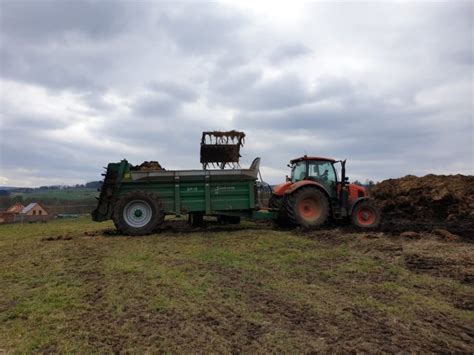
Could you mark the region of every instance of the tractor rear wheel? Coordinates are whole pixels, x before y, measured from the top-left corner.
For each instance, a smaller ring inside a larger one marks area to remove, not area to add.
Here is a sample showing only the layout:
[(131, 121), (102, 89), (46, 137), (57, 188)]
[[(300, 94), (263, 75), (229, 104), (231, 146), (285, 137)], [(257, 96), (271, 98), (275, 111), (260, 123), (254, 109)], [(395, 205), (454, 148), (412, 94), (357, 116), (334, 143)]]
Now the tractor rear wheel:
[(270, 196), (268, 207), (271, 209), (276, 209), (278, 210), (277, 217), (275, 221), (276, 225), (280, 227), (287, 227), (289, 223), (288, 220), (286, 213), (286, 209), (284, 207), (284, 197), (282, 196), (274, 195), (272, 194), (271, 198)]
[(329, 202), (327, 196), (321, 191), (312, 187), (303, 187), (292, 194), (287, 198), (286, 209), (287, 215), (290, 223), (297, 226), (301, 226), (305, 228), (313, 228), (321, 226), (327, 221), (330, 211)]
[(283, 197), (281, 196), (276, 195), (272, 194), (269, 200), (268, 207), (272, 209), (276, 209), (281, 210), (283, 206)]
[(156, 230), (164, 221), (165, 214), (162, 204), (156, 195), (141, 191), (134, 191), (126, 194), (120, 197), (114, 207), (113, 219), (116, 227), (121, 233), (134, 236), (150, 234)]
[(381, 221), (381, 214), (379, 209), (370, 201), (365, 200), (358, 203), (354, 208), (352, 212), (351, 219), (352, 224), (358, 227), (363, 228), (375, 228), (379, 226)]

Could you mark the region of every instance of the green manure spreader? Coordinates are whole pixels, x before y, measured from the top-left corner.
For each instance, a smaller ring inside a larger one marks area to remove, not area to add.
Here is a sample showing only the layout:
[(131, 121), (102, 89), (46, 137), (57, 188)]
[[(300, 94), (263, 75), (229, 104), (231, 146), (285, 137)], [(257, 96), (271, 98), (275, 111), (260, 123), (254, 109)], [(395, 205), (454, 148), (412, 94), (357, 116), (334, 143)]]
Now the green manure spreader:
[[(180, 216), (186, 214), (191, 225), (198, 226), (202, 224), (204, 216), (214, 216), (223, 223), (239, 223), (242, 217), (253, 219), (272, 219), (280, 224), (312, 228), (321, 226), (330, 220), (337, 221), (350, 219), (355, 226), (372, 229), (380, 224), (380, 211), (371, 203), (364, 188), (349, 183), (345, 175), (345, 161), (336, 161), (330, 158), (310, 157), (305, 156), (291, 161), (291, 178), (287, 176), (287, 181), (272, 188), (262, 181), (258, 181), (260, 158), (255, 158), (249, 168), (244, 169), (239, 166), (240, 151), (245, 135), (241, 132), (231, 131), (229, 132), (203, 132), (201, 144), (201, 158), (202, 170), (165, 170), (156, 162), (146, 162), (139, 166), (132, 165), (127, 160), (108, 164), (102, 185), (97, 207), (92, 214), (92, 220), (97, 221), (113, 220), (116, 227), (121, 233), (131, 235), (146, 235), (158, 230), (166, 215)], [(339, 162), (341, 167), (341, 180), (336, 167)]]
[(180, 215), (187, 214), (190, 224), (197, 226), (202, 223), (204, 215), (216, 216), (224, 222), (231, 223), (239, 223), (242, 216), (253, 218), (272, 218), (274, 213), (267, 211), (263, 212), (259, 211), (257, 192), (257, 176), (259, 169), (260, 158), (256, 158), (249, 169), (187, 170), (169, 171), (165, 170), (133, 171), (133, 167), (125, 159), (119, 163), (112, 163), (108, 165), (97, 208), (93, 211), (93, 220), (98, 221), (113, 219), (118, 230), (124, 234), (135, 235), (140, 235), (152, 233), (163, 223), (165, 215)]

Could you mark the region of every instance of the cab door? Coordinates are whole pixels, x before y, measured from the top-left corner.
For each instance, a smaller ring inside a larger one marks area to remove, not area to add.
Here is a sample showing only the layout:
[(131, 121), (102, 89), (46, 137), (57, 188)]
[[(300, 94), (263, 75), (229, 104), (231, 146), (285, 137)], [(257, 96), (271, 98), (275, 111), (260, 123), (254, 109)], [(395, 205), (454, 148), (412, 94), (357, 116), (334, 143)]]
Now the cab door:
[(336, 198), (337, 196), (336, 191), (337, 179), (335, 171), (332, 163), (325, 161), (310, 161), (308, 167), (308, 179), (318, 182), (324, 186), (332, 198)]

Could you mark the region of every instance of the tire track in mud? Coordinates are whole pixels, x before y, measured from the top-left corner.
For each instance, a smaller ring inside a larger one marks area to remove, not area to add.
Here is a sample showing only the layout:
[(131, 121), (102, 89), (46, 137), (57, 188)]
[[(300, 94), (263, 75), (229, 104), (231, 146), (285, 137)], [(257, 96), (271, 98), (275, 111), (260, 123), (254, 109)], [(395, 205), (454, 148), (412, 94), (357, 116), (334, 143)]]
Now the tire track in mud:
[(130, 277), (138, 276), (118, 273), (111, 275), (104, 274), (104, 260), (111, 245), (89, 245), (74, 238), (75, 242), (66, 252), (66, 257), (68, 261), (67, 272), (82, 283), (84, 305), (83, 309), (79, 314), (75, 314), (71, 327), (71, 333), (80, 333), (84, 335), (88, 346), (101, 352), (109, 352), (118, 353), (141, 350), (146, 351), (194, 351), (200, 346), (204, 349), (211, 341), (211, 335), (202, 332), (202, 324), (205, 319), (205, 313), (197, 317), (172, 309), (158, 310), (150, 308), (148, 302), (158, 291), (173, 294), (176, 290), (168, 289), (160, 289), (159, 280), (143, 279), (139, 293), (119, 302), (122, 308), (118, 313), (107, 297), (107, 292), (118, 291), (129, 292), (126, 288)]
[[(391, 352), (416, 351), (470, 351), (469, 343), (465, 341), (474, 335), (471, 328), (460, 324), (446, 315), (422, 315), (413, 322), (402, 322), (379, 311), (362, 307), (356, 304), (350, 304), (342, 309), (349, 317), (349, 321), (339, 315), (324, 313), (318, 313), (308, 304), (300, 304), (284, 298), (280, 295), (261, 289), (258, 282), (251, 282), (237, 270), (216, 268), (215, 272), (220, 276), (220, 281), (223, 287), (239, 290), (246, 296), (244, 300), (246, 305), (252, 312), (263, 315), (264, 319), (258, 326), (258, 333), (248, 340), (245, 346), (238, 349), (242, 351), (248, 351), (248, 346), (256, 343), (267, 334), (282, 331), (289, 337), (296, 339), (301, 338), (299, 351), (327, 351), (331, 352), (360, 351), (372, 352), (377, 351)], [(450, 337), (450, 342), (423, 337), (419, 330), (423, 329), (432, 324), (433, 317), (438, 317), (439, 323), (433, 326), (434, 330)], [(303, 341), (316, 338), (323, 340), (320, 344), (322, 348), (312, 349)]]
[(474, 261), (469, 259), (464, 260), (460, 259), (450, 259), (434, 256), (424, 255), (419, 253), (405, 254), (405, 266), (411, 271), (418, 273), (425, 273), (434, 276), (441, 277), (445, 277), (460, 281), (462, 283), (472, 285), (474, 284)]
[(76, 314), (71, 325), (73, 333), (80, 333), (85, 334), (87, 345), (97, 349), (103, 349), (104, 346), (116, 353), (120, 352), (124, 340), (121, 336), (117, 335), (112, 325), (115, 321), (110, 312), (107, 312), (107, 306), (103, 299), (107, 285), (105, 283), (105, 278), (103, 272), (103, 259), (105, 255), (105, 251), (99, 246), (90, 243), (90, 239), (86, 242), (80, 238), (74, 238), (65, 251), (65, 256), (67, 261), (66, 272), (82, 283), (81, 289), (83, 293), (80, 312)]
[[(253, 312), (264, 316), (264, 321), (260, 328), (260, 332), (252, 341), (258, 342), (259, 338), (267, 334), (278, 332), (282, 332), (296, 340), (300, 337), (299, 351), (308, 351), (312, 350), (321, 351), (342, 351), (344, 342), (347, 341), (348, 333), (341, 326), (335, 318), (325, 314), (317, 313), (307, 304), (298, 304), (269, 291), (265, 291), (260, 289), (258, 282), (250, 282), (243, 278), (242, 274), (236, 270), (219, 270), (219, 275), (221, 275), (221, 281), (224, 286), (242, 291), (245, 295), (246, 306)], [(309, 349), (305, 341), (312, 338), (317, 338), (322, 341), (322, 348), (314, 349)], [(375, 327), (380, 329), (380, 324)], [(351, 312), (350, 308), (345, 310)], [(360, 337), (359, 333), (356, 338)]]
[[(341, 352), (350, 351), (384, 351), (388, 352), (417, 351), (470, 351), (468, 339), (474, 336), (469, 328), (443, 314), (419, 314), (413, 322), (396, 321), (384, 313), (349, 303), (343, 310), (349, 319), (328, 312), (318, 313), (308, 304), (302, 304), (262, 288), (261, 280), (250, 279), (240, 270), (212, 264), (194, 265), (212, 273), (216, 278), (216, 286), (222, 290), (238, 290), (243, 296), (240, 301), (249, 311), (262, 317), (260, 321), (243, 313), (241, 309), (235, 309), (221, 297), (206, 300), (194, 313), (173, 309), (162, 310), (151, 309), (146, 298), (153, 295), (159, 286), (159, 281), (145, 279), (141, 293), (125, 304), (121, 313), (112, 312), (111, 305), (107, 299), (108, 275), (104, 275), (104, 260), (112, 246), (108, 243), (85, 243), (83, 238), (74, 238), (65, 244), (66, 272), (82, 283), (84, 306), (80, 313), (75, 313), (69, 325), (72, 334), (81, 332), (90, 347), (102, 351), (118, 353), (136, 349), (151, 351), (195, 351), (199, 349), (222, 352), (276, 351), (265, 337), (285, 333), (287, 338), (297, 342), (297, 350), (306, 352), (313, 350)], [(368, 248), (368, 252), (394, 253), (399, 257), (403, 250), (391, 244), (386, 251), (384, 245), (374, 246), (375, 250)], [(433, 336), (426, 338), (421, 330), (426, 329), (449, 336), (449, 343)], [(127, 287), (127, 279), (130, 275), (114, 274), (112, 282)], [(160, 290), (170, 296), (185, 297), (175, 289)], [(319, 339), (321, 348), (311, 349), (309, 343), (311, 339)], [(331, 287), (341, 287), (341, 293), (343, 285), (331, 285)]]
[[(134, 344), (142, 349), (152, 345), (160, 340), (160, 329), (168, 330), (177, 328), (181, 317), (163, 312), (150, 312), (146, 303), (146, 296), (134, 297), (128, 302), (124, 302), (122, 312), (116, 312), (107, 297), (108, 280), (104, 272), (104, 259), (107, 255), (107, 248), (113, 247), (110, 244), (106, 246), (84, 243), (79, 240), (68, 250), (67, 257), (69, 263), (66, 271), (82, 282), (84, 306), (82, 312), (76, 315), (73, 326), (73, 331), (85, 334), (87, 345), (100, 351), (111, 352), (116, 354), (127, 351), (127, 347), (134, 348)], [(117, 274), (114, 278), (114, 282), (121, 283), (126, 286), (126, 279), (120, 279), (125, 276)], [(124, 291), (123, 287), (118, 288)]]

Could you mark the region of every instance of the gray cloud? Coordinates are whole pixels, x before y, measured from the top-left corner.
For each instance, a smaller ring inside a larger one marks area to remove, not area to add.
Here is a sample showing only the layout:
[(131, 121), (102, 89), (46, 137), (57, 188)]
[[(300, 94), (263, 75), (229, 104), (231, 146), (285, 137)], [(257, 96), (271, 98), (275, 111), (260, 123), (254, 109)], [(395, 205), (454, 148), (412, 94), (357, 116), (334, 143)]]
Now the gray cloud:
[(473, 2), (405, 4), (309, 4), (292, 23), (282, 23), (268, 10), (264, 22), (258, 13), (245, 12), (229, 5), (209, 3), (187, 4), (79, 1), (71, 2), (48, 1), (34, 2), (2, 1), (0, 5), (0, 181), (8, 180), (10, 185), (36, 184), (62, 180), (67, 183), (98, 179), (102, 166), (108, 162), (127, 158), (135, 164), (145, 160), (158, 160), (166, 167), (199, 168), (199, 142), (201, 130), (236, 129), (246, 131), (248, 138), (242, 153), (244, 165), (259, 155), (271, 182), (282, 179), (288, 159), (305, 153), (350, 159), (351, 177), (380, 179), (408, 174), (474, 172), (473, 113)]
[(197, 88), (187, 84), (178, 83), (170, 81), (157, 81), (149, 83), (149, 87), (150, 89), (157, 92), (164, 93), (178, 100), (187, 101), (193, 101), (197, 99), (199, 95)]
[(137, 100), (133, 105), (133, 109), (136, 114), (143, 117), (160, 117), (174, 115), (178, 110), (180, 106), (179, 102), (173, 98), (156, 94), (149, 94)]
[(2, 12), (2, 32), (4, 36), (28, 43), (42, 41), (68, 41), (67, 35), (81, 35), (96, 39), (103, 39), (115, 35), (127, 29), (126, 14), (126, 8), (120, 3), (81, 0), (70, 2), (57, 0), (27, 1), (4, 1), (0, 4)]
[(220, 100), (224, 103), (243, 110), (276, 110), (288, 107), (299, 105), (311, 99), (311, 93), (307, 84), (295, 74), (289, 73), (267, 80), (259, 80), (261, 77), (261, 73), (255, 70), (248, 70), (241, 73), (235, 74), (231, 74), (231, 78), (221, 79), (216, 79), (217, 83), (212, 82), (210, 87), (216, 97), (216, 100)]
[(312, 53), (310, 49), (304, 45), (300, 43), (293, 43), (289, 44), (283, 45), (277, 47), (271, 52), (269, 57), (272, 62), (276, 64), (292, 59)]
[(164, 30), (166, 36), (172, 40), (180, 50), (197, 54), (201, 54), (205, 53), (214, 55), (214, 51), (220, 52), (222, 47), (226, 47), (230, 44), (236, 44), (239, 32), (242, 28), (249, 20), (239, 12), (220, 5), (207, 6), (202, 4), (181, 3), (179, 4), (174, 4), (160, 13), (157, 22), (158, 27)]

